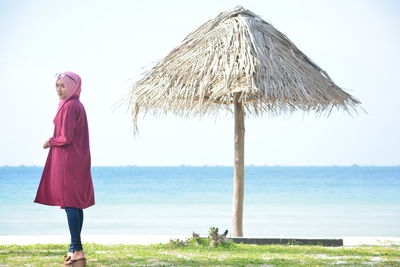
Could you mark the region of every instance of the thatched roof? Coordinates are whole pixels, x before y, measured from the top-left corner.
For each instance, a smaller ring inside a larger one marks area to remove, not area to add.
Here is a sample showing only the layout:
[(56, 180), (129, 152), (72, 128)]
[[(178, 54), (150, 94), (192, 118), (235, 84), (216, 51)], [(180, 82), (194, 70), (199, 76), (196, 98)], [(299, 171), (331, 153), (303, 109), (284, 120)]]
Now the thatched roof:
[(186, 37), (179, 45), (135, 83), (127, 99), (132, 110), (135, 126), (139, 112), (160, 114), (166, 112), (170, 112), (182, 116), (196, 114), (216, 113), (222, 108), (230, 110), (235, 94), (240, 94), (240, 99), (246, 114), (258, 115), (264, 112), (269, 112), (277, 114), (288, 111), (301, 110), (321, 112), (330, 111), (335, 107), (347, 110), (355, 108), (360, 102), (337, 86), (330, 78), (327, 73), (315, 64), (290, 41), (287, 37), (272, 26), (250, 11), (239, 6), (231, 10), (220, 14), (214, 19), (208, 21)]

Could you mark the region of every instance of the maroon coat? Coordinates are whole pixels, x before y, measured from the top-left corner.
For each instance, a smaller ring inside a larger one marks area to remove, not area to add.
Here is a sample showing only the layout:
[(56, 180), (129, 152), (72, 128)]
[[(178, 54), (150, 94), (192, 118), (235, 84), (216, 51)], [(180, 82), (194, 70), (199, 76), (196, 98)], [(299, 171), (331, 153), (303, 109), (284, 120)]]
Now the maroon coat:
[(51, 146), (34, 202), (47, 205), (60, 206), (61, 208), (70, 207), (84, 209), (95, 204), (94, 195), (94, 191), (91, 174), (91, 163), (89, 143), (88, 125), (85, 110), (78, 98), (75, 96), (68, 99), (58, 112), (54, 120), (55, 127), (53, 137), (49, 139)]

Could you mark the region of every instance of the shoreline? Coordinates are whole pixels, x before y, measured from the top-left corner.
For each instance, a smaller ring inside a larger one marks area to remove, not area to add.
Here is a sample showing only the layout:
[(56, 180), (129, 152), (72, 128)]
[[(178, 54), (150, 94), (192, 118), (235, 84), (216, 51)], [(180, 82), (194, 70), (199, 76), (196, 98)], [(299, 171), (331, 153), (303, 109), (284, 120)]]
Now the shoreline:
[[(82, 235), (82, 243), (93, 243), (107, 245), (119, 244), (134, 245), (146, 245), (164, 243), (168, 243), (170, 239), (178, 239), (185, 240), (191, 236), (186, 235)], [(0, 236), (0, 245), (22, 245), (45, 244), (65, 244), (69, 243), (70, 235), (13, 235)], [(343, 239), (343, 247), (349, 247), (365, 245), (385, 246), (400, 245), (400, 237), (309, 237), (303, 237), (299, 236), (293, 237), (277, 237), (255, 236), (244, 236), (250, 238), (292, 238), (315, 239), (331, 238), (338, 239)]]
[[(400, 164), (389, 165), (385, 165), (361, 164), (354, 163), (352, 164), (342, 164), (344, 165), (337, 164), (315, 165), (310, 164), (306, 165), (301, 165), (267, 164), (246, 164), (245, 167), (278, 167), (291, 168), (306, 167), (316, 168), (320, 167), (324, 168), (331, 167), (351, 167), (349, 168), (356, 167), (373, 167), (371, 168), (380, 167), (400, 167)], [(233, 168), (233, 165), (204, 164), (194, 165), (187, 164), (165, 165), (131, 165), (94, 165), (90, 167), (93, 168), (137, 168), (171, 168), (188, 167), (192, 167), (196, 168), (201, 167), (211, 167), (209, 168), (218, 167)], [(19, 165), (5, 164), (0, 166), (0, 168), (44, 168), (44, 165), (27, 165), (21, 164)]]

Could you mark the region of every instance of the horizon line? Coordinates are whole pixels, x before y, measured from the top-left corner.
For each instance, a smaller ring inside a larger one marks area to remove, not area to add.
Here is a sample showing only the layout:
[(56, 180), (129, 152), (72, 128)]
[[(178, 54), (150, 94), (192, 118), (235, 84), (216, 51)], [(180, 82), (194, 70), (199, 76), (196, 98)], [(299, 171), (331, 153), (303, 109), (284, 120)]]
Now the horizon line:
[[(325, 165), (294, 165), (272, 164), (257, 165), (255, 164), (248, 164), (243, 167), (400, 167), (400, 164), (396, 165), (363, 165), (357, 164), (341, 165), (337, 164)], [(229, 167), (233, 168), (235, 165), (219, 165), (217, 164), (213, 165), (209, 164), (197, 165), (182, 164), (176, 165), (144, 165), (128, 164), (123, 165), (97, 165), (91, 166), (91, 168), (104, 167), (114, 168), (117, 167)], [(44, 165), (27, 165), (23, 164), (15, 165), (3, 164), (5, 165), (0, 165), (0, 168), (5, 167), (39, 167), (43, 169)]]

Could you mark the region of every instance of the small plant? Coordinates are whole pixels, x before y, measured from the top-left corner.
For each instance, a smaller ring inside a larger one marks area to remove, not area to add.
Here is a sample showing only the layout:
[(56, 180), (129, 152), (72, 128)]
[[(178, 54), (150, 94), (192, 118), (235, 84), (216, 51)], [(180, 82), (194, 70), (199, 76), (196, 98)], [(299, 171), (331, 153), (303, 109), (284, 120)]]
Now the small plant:
[(187, 246), (187, 245), (183, 240), (177, 239), (170, 239), (169, 242), (170, 245), (177, 246)]
[(204, 243), (200, 237), (200, 235), (194, 232), (192, 233), (192, 237), (189, 238), (184, 241), (179, 239), (170, 239), (169, 243), (170, 245), (179, 246), (183, 246), (196, 245), (194, 246), (204, 245)]
[(221, 236), (218, 232), (218, 228), (214, 227), (210, 227), (209, 229), (208, 238), (201, 238), (199, 234), (193, 232), (191, 237), (185, 240), (175, 239), (170, 239), (169, 244), (173, 246), (183, 247), (184, 246), (209, 246), (216, 247), (214, 246), (224, 245), (229, 243), (227, 238), (226, 238), (228, 231), (227, 229)]
[(204, 245), (204, 241), (200, 238), (200, 235), (194, 232), (192, 234), (192, 238), (191, 238), (187, 241), (190, 242), (191, 245), (200, 246), (200, 245)]

